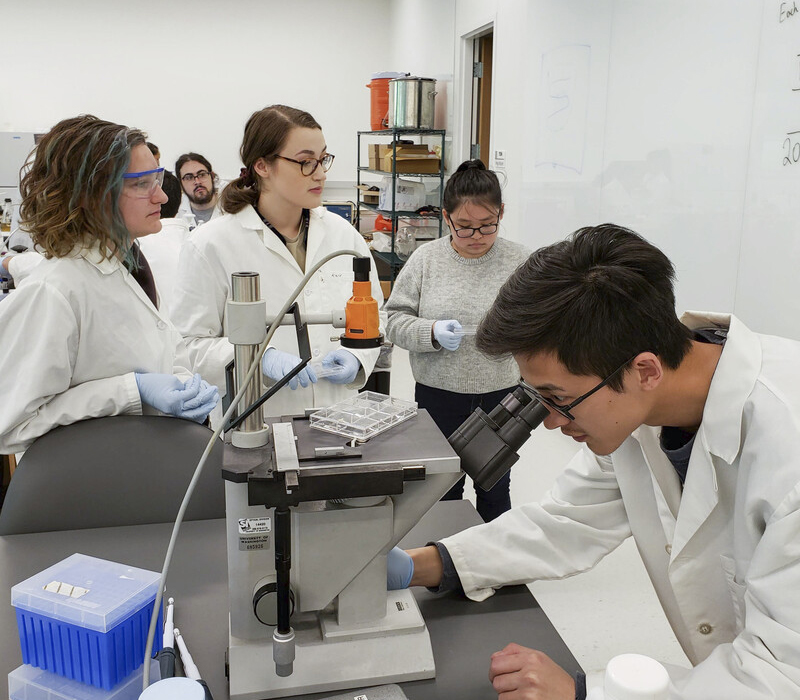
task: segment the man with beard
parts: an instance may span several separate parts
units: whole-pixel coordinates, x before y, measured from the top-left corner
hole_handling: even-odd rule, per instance
[[[193,215],[198,226],[222,214],[218,206],[217,177],[209,161],[203,156],[197,153],[190,152],[182,155],[177,159],[175,166],[175,172],[181,183],[182,189],[187,201],[183,202],[179,215]]]

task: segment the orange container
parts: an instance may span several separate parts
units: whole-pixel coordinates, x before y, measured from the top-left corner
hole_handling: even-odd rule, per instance
[[[373,130],[382,130],[388,128],[389,91],[389,81],[396,78],[403,77],[408,74],[400,73],[384,72],[373,74],[370,83],[366,85],[371,91],[370,98],[370,128]]]

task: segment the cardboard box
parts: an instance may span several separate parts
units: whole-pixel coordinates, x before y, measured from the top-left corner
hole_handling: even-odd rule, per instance
[[[380,144],[367,144],[369,167],[370,169],[377,170],[380,168],[380,161],[381,157],[379,149],[380,149]]]
[[[413,154],[409,155],[398,153],[396,159],[396,172],[399,174],[435,174],[439,173],[440,167],[440,159],[434,155],[421,155]],[[393,157],[390,152],[381,161],[381,170],[392,173]]]
[[[378,205],[379,201],[379,190],[369,190],[370,185],[361,184],[363,185],[358,185],[358,189],[361,190],[361,201],[367,204]]]
[[[385,300],[389,298],[391,292],[392,282],[388,280],[382,280],[380,283],[383,294]]]
[[[392,161],[396,152],[397,162],[396,172],[404,174],[412,173],[435,174],[440,171],[440,159],[434,154],[430,153],[427,144],[398,144],[395,150],[390,144],[368,144],[369,165],[371,169],[387,172],[392,172]]]

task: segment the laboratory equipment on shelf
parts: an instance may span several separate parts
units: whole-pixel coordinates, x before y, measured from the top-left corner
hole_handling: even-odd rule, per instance
[[[357,132],[357,228],[361,227],[362,212],[376,213],[374,228],[389,234],[388,243],[383,251],[380,246],[373,246],[374,257],[387,265],[381,279],[392,282],[409,256],[421,241],[442,236],[445,229],[442,216],[445,167],[445,130],[396,127],[392,129]],[[368,187],[378,183],[368,178],[372,175],[384,176],[383,191],[375,198]],[[428,200],[427,188],[423,183],[433,184],[436,180],[436,206],[424,206]],[[423,201],[414,203],[401,193],[414,189]],[[403,226],[409,229],[398,250],[398,235]],[[436,151],[438,157],[428,154],[429,149]],[[414,151],[405,157],[404,153],[409,150]],[[384,143],[372,143],[373,139]],[[406,208],[413,203],[413,209]]]
[[[5,198],[2,208],[2,212],[0,215],[0,231],[3,235],[4,243],[6,237],[10,234],[13,215],[13,209],[12,200],[9,198]]]

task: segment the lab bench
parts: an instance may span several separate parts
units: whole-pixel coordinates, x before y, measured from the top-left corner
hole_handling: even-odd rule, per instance
[[[487,601],[476,603],[456,594],[436,595],[422,588],[413,591],[430,632],[436,664],[436,678],[400,684],[410,700],[433,700],[450,696],[465,700],[496,700],[496,694],[488,680],[489,656],[512,641],[544,652],[573,675],[580,667],[525,585],[503,588]],[[188,521],[183,524],[172,562],[165,597],[175,597],[175,619],[215,700],[228,699],[224,660],[228,637],[227,570],[225,520]],[[76,552],[153,570],[160,571],[172,526],[168,523],[136,526],[65,531],[0,537],[0,590],[9,591],[13,585]],[[399,544],[406,548],[423,545],[480,523],[479,516],[467,500],[438,503]],[[0,608],[0,675],[4,684],[7,674],[22,663],[14,611],[8,599]],[[305,700],[330,697],[342,691],[300,696]]]

